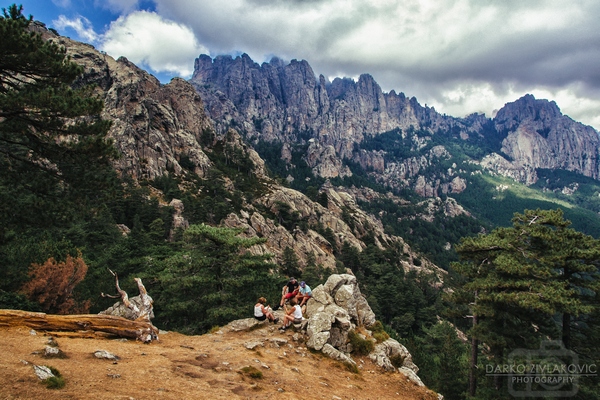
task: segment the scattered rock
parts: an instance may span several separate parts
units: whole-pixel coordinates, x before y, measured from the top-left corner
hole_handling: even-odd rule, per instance
[[[260,321],[254,318],[248,318],[232,321],[223,328],[230,331],[237,332],[244,331],[248,331],[256,328],[258,325],[262,325],[269,322],[266,320],[264,321]]]
[[[352,364],[352,365],[356,365],[356,362],[348,355],[336,349],[332,346],[329,344],[325,344],[322,349],[323,354],[324,354],[333,359],[339,361]]]
[[[66,354],[61,350],[58,347],[46,346],[44,352],[43,356],[46,358],[67,358]]]
[[[264,342],[260,341],[251,341],[253,342],[248,342],[244,343],[245,348],[250,349],[248,350],[253,350],[257,347],[264,347]]]
[[[121,358],[105,350],[98,350],[94,352],[94,356],[97,358],[101,359],[105,359],[115,361],[117,361]]]
[[[34,365],[33,367],[35,375],[41,380],[43,380],[51,378],[55,376],[47,366],[42,366]]]
[[[409,380],[417,385],[422,387],[425,386],[424,384],[418,376],[414,371],[406,367],[401,367],[400,369],[399,367],[399,372],[405,375]]]
[[[288,343],[288,341],[287,339],[279,338],[270,338],[269,341],[278,347],[284,345]],[[299,334],[294,334],[294,336],[295,336]]]
[[[418,372],[418,368],[412,361],[412,357],[407,348],[392,338],[387,340],[375,346],[373,351],[369,355],[369,357],[373,362],[387,371],[395,371],[397,368],[392,363],[391,359],[395,357],[402,360],[402,365],[400,366],[411,370],[416,374]]]

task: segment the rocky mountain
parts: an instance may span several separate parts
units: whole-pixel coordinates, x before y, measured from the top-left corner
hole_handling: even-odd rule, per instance
[[[326,198],[326,207],[299,192],[281,185],[267,176],[264,162],[252,148],[247,145],[235,129],[223,128],[222,121],[213,119],[205,111],[204,101],[189,82],[177,78],[165,85],[124,58],[115,59],[98,51],[90,45],[74,41],[38,27],[45,37],[65,47],[72,59],[85,67],[85,72],[78,84],[96,84],[98,94],[105,102],[103,117],[113,122],[109,134],[122,156],[114,164],[120,174],[129,176],[137,181],[152,185],[154,179],[167,175],[180,179],[181,190],[189,190],[189,181],[197,178],[204,179],[215,166],[214,158],[226,150],[232,153],[226,157],[248,157],[248,174],[256,177],[261,186],[260,195],[243,202],[243,206],[220,221],[224,226],[244,228],[246,236],[266,237],[267,243],[255,248],[255,252],[273,254],[279,262],[286,248],[293,249],[302,268],[311,256],[320,265],[330,270],[336,267],[335,249],[347,243],[359,250],[366,246],[361,238],[372,234],[380,247],[392,245],[400,246],[406,257],[403,267],[407,270],[420,270],[432,273],[440,282],[446,273],[424,259],[415,266],[413,260],[421,258],[400,237],[386,234],[380,220],[362,211],[357,205],[354,196],[341,188],[331,186],[323,187],[320,194]],[[157,189],[155,194],[165,206],[170,205],[173,210],[173,228],[188,226],[184,204],[179,200],[166,201]],[[297,222],[303,221],[303,229],[296,224],[286,226],[281,220],[283,211]],[[223,177],[225,189],[231,193],[239,189],[231,178]],[[322,235],[327,228],[334,234],[327,239]],[[130,227],[120,226],[121,230],[126,233]],[[342,214],[350,216],[351,220],[342,218]],[[282,204],[287,206],[281,211]]]
[[[195,61],[195,71],[190,83],[177,78],[165,85],[124,58],[114,59],[88,45],[59,36],[40,27],[46,37],[66,47],[73,60],[85,66],[86,71],[78,84],[94,83],[105,102],[104,117],[113,121],[110,134],[122,156],[114,166],[120,173],[151,186],[155,179],[166,176],[177,178],[181,190],[197,190],[197,196],[208,196],[206,190],[189,184],[197,178],[208,179],[218,163],[238,162],[237,171],[243,170],[259,182],[261,189],[249,195],[235,177],[223,176],[223,188],[233,196],[241,196],[242,200],[225,218],[210,222],[245,228],[247,236],[266,237],[267,243],[254,251],[274,254],[279,262],[286,248],[293,249],[302,267],[313,255],[318,264],[330,269],[337,265],[336,253],[346,242],[360,251],[366,247],[365,238],[372,238],[382,248],[393,246],[401,248],[406,257],[404,270],[427,270],[443,281],[443,273],[412,249],[402,237],[413,232],[411,225],[403,232],[383,224],[383,215],[373,208],[368,214],[360,205],[374,201],[400,204],[398,193],[407,188],[421,197],[414,204],[418,213],[410,218],[398,216],[399,225],[411,220],[420,220],[433,224],[460,216],[470,216],[469,209],[453,199],[469,189],[474,175],[486,170],[530,184],[537,182],[538,168],[569,170],[598,179],[598,136],[596,131],[562,115],[556,104],[528,95],[502,108],[492,120],[478,113],[461,119],[444,115],[399,92],[384,93],[370,75],[364,74],[357,80],[337,78],[330,82],[323,76],[316,77],[308,62],[293,60],[288,63],[278,59],[259,65],[245,55],[239,57],[202,55]],[[364,188],[340,183],[339,179],[358,178],[370,180],[391,193],[365,196]],[[188,225],[184,203],[163,199],[158,189],[156,193],[166,205],[172,205],[177,226],[184,227]],[[276,181],[267,169],[275,162],[284,165],[278,174],[287,178],[288,187]],[[265,143],[275,145],[275,157],[260,153]],[[456,148],[465,145],[477,150],[473,155],[457,152]],[[306,194],[307,185],[313,185],[322,201]],[[452,240],[444,241],[444,252],[451,248]]]
[[[599,140],[597,131],[562,115],[555,103],[536,99],[531,94],[505,105],[492,120],[478,113],[461,119],[440,114],[434,108],[420,105],[415,98],[393,91],[385,94],[370,74],[361,75],[357,81],[345,78],[336,78],[330,82],[323,75],[316,77],[308,62],[293,60],[288,64],[277,58],[259,65],[246,54],[238,57],[218,56],[213,59],[203,54],[196,61],[192,82],[205,102],[207,110],[221,131],[233,126],[238,127],[249,140],[279,141],[283,143],[309,142],[304,157],[316,175],[326,178],[350,176],[353,172],[344,165],[344,160],[350,160],[378,174],[377,179],[393,188],[410,187],[426,198],[465,190],[465,177],[453,170],[430,177],[425,171],[432,165],[450,157],[443,147],[431,148],[436,136],[456,138],[469,143],[486,143],[494,150],[480,160],[483,167],[530,184],[536,181],[535,169],[540,168],[569,170],[597,179],[600,166],[598,160]],[[397,129],[411,153],[401,157],[393,157],[385,150],[373,150],[363,146],[368,138]]]
[[[552,169],[561,169],[578,172],[582,175],[598,179],[600,170],[599,158],[600,140],[598,134],[592,127],[581,124],[562,114],[554,101],[537,100],[531,95],[526,95],[516,101],[505,105],[497,114],[493,121],[497,131],[506,137],[502,142],[502,152],[506,155],[513,165],[527,171],[539,168]],[[525,182],[533,182],[537,180],[535,174],[531,173],[524,176]]]

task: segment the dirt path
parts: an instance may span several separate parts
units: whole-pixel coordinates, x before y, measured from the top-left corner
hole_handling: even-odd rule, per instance
[[[65,333],[54,336],[60,348],[70,358],[64,359],[47,359],[42,356],[50,335],[39,332],[34,335],[29,328],[0,328],[0,399],[137,399],[388,399],[437,399],[437,395],[410,382],[401,373],[384,373],[367,359],[355,359],[361,368],[358,374],[350,372],[340,363],[308,350],[304,344],[293,339],[294,332],[279,333],[272,324],[250,332],[221,332],[199,336],[187,336],[172,332],[161,334],[159,342],[148,344],[127,340],[101,337],[89,338],[74,338]],[[33,372],[32,364],[56,367],[67,381],[63,389],[51,390],[42,385]],[[95,358],[93,353],[97,350],[105,350],[121,357],[117,362]],[[254,378],[243,372],[244,367],[253,366],[262,373],[262,378]],[[245,346],[251,342],[264,343],[251,350]]]

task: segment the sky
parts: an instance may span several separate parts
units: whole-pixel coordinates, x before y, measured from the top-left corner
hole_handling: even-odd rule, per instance
[[[62,35],[88,43],[116,58],[124,56],[165,82],[176,75],[189,80],[193,71],[194,59],[200,55],[247,54],[257,63],[268,62],[274,55],[286,61],[306,59],[317,76],[358,78],[362,73],[371,74],[385,92],[394,90],[448,115],[460,118],[477,111],[490,117],[505,104],[530,93],[539,99],[554,100],[564,114],[600,130],[600,30],[597,25],[600,14],[600,1],[596,0],[436,0],[21,0],[25,13],[55,29]]]

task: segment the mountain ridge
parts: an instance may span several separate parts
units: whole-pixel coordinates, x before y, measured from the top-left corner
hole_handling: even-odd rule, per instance
[[[374,135],[400,128],[405,134],[410,129],[420,130],[433,135],[443,131],[464,141],[484,139],[496,141],[497,153],[515,168],[525,171],[522,181],[529,184],[538,180],[527,168],[565,169],[598,179],[600,168],[598,157],[600,146],[597,130],[562,115],[555,101],[539,100],[528,94],[502,107],[492,119],[482,114],[472,114],[461,119],[438,113],[433,107],[421,106],[416,99],[394,91],[384,93],[371,75],[362,73],[356,82],[349,78],[336,78],[330,82],[322,74],[317,78],[307,61],[292,60],[287,65],[280,59],[258,65],[246,53],[239,57],[223,56],[211,57],[202,55],[196,59],[194,73],[190,80],[198,90],[206,105],[207,111],[216,122],[218,130],[232,123],[241,127],[248,139],[278,140],[285,142],[307,135],[326,146],[332,146],[339,161],[346,159],[364,163],[365,156],[359,157],[354,150],[353,144],[362,142],[368,134]],[[321,172],[322,177],[340,176],[342,170]],[[219,106],[228,101],[225,114],[215,107],[218,98]],[[375,153],[368,158],[378,158]]]

